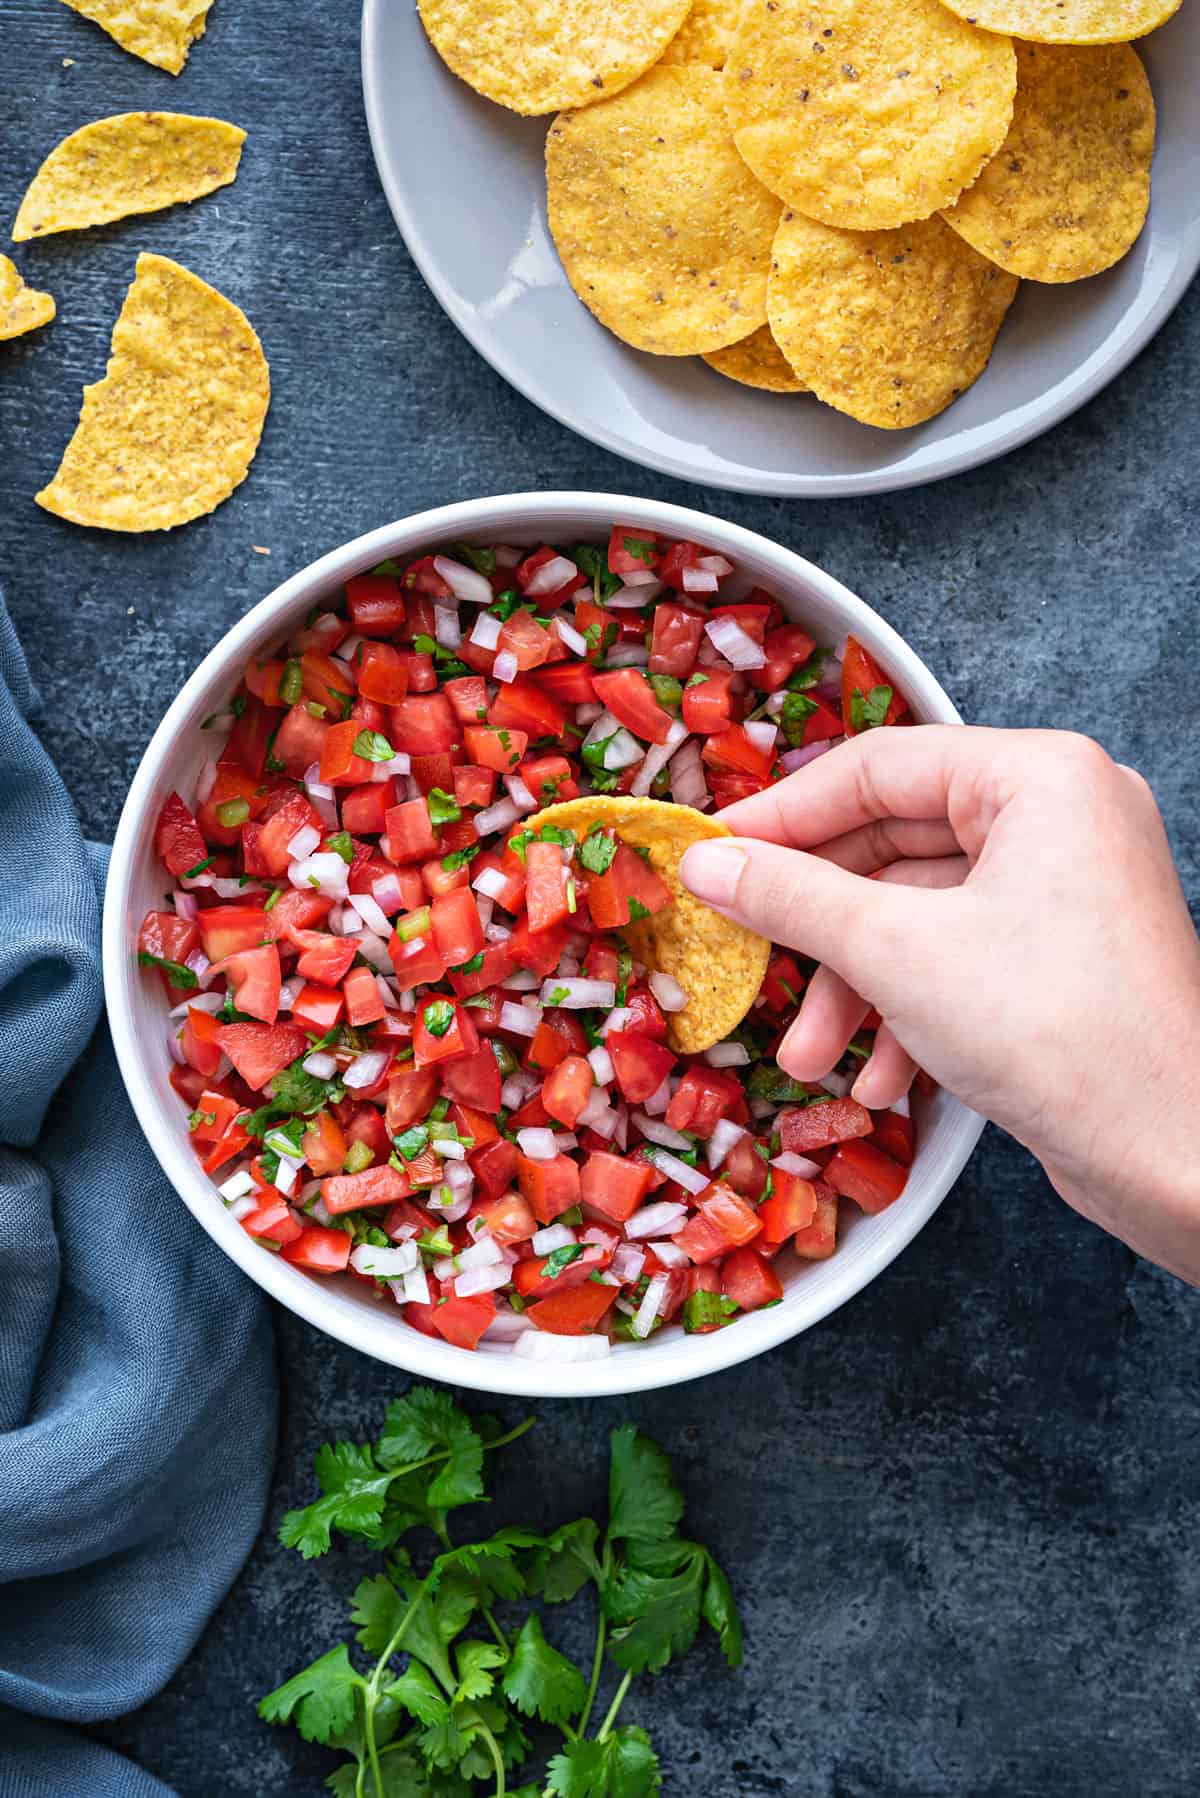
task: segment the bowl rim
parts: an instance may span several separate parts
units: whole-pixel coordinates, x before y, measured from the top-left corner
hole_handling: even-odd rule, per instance
[[[664,501],[596,491],[538,491],[476,498],[414,513],[355,537],[286,578],[245,614],[208,651],[171,703],[147,745],[129,788],[113,842],[103,916],[103,970],[109,1022],[117,1060],[133,1111],[168,1181],[207,1234],[267,1293],[326,1335],[412,1374],[482,1391],[537,1398],[610,1396],[664,1387],[730,1368],[805,1331],[862,1290],[909,1244],[946,1197],[976,1145],[984,1120],[947,1094],[950,1113],[940,1172],[927,1191],[891,1211],[892,1229],[869,1244],[798,1321],[788,1302],[739,1320],[737,1329],[672,1340],[650,1355],[633,1350],[600,1360],[559,1365],[498,1353],[472,1353],[405,1327],[389,1313],[344,1308],[323,1283],[262,1250],[213,1199],[215,1189],[166,1115],[139,1044],[128,922],[134,868],[155,788],[198,699],[217,674],[239,666],[288,611],[391,554],[407,555],[433,543],[486,533],[500,542],[554,511],[591,514],[598,529],[618,518],[714,543],[737,559],[749,555],[776,563],[781,582],[813,589],[850,619],[893,667],[903,668],[907,691],[944,722],[962,723],[956,708],[922,660],[887,621],[844,585],[796,552],[740,525]]]

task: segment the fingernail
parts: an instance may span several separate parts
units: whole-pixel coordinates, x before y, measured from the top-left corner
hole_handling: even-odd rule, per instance
[[[710,841],[693,845],[686,852],[680,865],[680,872],[685,885],[695,896],[714,906],[729,906],[734,904],[739,880],[747,859],[744,850],[731,843]]]

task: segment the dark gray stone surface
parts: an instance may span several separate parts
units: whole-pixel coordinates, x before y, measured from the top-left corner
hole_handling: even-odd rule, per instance
[[[194,207],[24,249],[21,267],[60,300],[55,326],[0,350],[0,569],[46,702],[42,726],[92,833],[111,834],[129,776],[164,706],[202,653],[277,580],[352,534],[423,505],[483,492],[575,485],[696,502],[793,544],[865,594],[909,637],[974,720],[1084,727],[1145,772],[1160,794],[1189,893],[1200,898],[1195,786],[1198,431],[1189,376],[1200,351],[1200,300],[1194,290],[1155,343],[1114,387],[1055,433],[999,464],[935,489],[880,500],[817,505],[712,495],[643,472],[576,440],[513,394],[462,341],[426,291],[395,232],[374,176],[359,99],[356,9],[346,0],[222,0],[179,83],[123,55],[96,28],[49,0],[8,0],[0,14],[0,210],[9,218],[40,157],[70,128],[113,111],[156,105],[233,117],[252,132],[238,185]],[[629,1416],[673,1453],[689,1494],[692,1524],[728,1564],[747,1616],[747,1669],[731,1676],[708,1650],[633,1694],[627,1711],[654,1731],[673,1790],[721,1798],[1127,1798],[1193,1791],[1197,1758],[1197,1298],[1064,1210],[1029,1156],[992,1131],[940,1216],[880,1281],[828,1324],[766,1358],[700,1385],[623,1402],[544,1406],[537,1434],[499,1473],[495,1520],[562,1517],[598,1502],[606,1429]],[[75,420],[80,385],[102,371],[111,323],[141,247],[177,256],[245,306],[270,354],[275,399],[261,452],[246,485],[212,517],[169,536],[125,539],[74,530],[33,507]],[[103,1732],[188,1795],[318,1794],[329,1757],[256,1722],[252,1700],[339,1637],[360,1557],[339,1552],[308,1568],[272,1541],[282,1509],[309,1494],[311,1453],[325,1438],[369,1431],[399,1378],[280,1316],[283,1422],[275,1494],[263,1541],[189,1662],[158,1700]]]

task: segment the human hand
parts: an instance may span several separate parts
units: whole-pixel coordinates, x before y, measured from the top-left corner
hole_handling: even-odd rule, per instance
[[[1153,795],[1140,775],[1113,762],[1096,743],[1072,733],[927,726],[864,732],[771,788],[722,812],[737,841],[695,844],[681,863],[685,885],[725,914],[821,962],[778,1052],[779,1065],[799,1080],[818,1080],[838,1062],[871,1005],[884,1020],[852,1093],[870,1108],[888,1107],[908,1089],[916,1064],[1031,1148],[1066,1201],[1142,1253],[1200,1285],[1200,951]]]

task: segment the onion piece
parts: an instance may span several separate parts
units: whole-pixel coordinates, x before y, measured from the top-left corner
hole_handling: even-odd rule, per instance
[[[574,1245],[578,1240],[575,1232],[570,1226],[562,1224],[553,1224],[536,1231],[530,1242],[534,1253],[540,1256],[549,1254],[556,1249]]]
[[[767,658],[764,649],[747,634],[732,616],[723,614],[705,621],[704,630],[714,649],[736,669],[747,670],[765,666]]]
[[[662,1010],[667,1013],[678,1013],[688,1005],[688,994],[674,977],[660,969],[650,972],[648,983],[651,991]]]
[[[459,1275],[453,1282],[455,1295],[463,1298],[494,1291],[509,1284],[511,1279],[511,1271],[505,1263],[498,1265],[471,1269]]]
[[[555,555],[540,565],[533,571],[523,587],[523,595],[530,597],[536,597],[556,591],[579,576],[579,570],[575,563],[561,555]]]
[[[687,1152],[693,1148],[693,1142],[688,1136],[642,1111],[634,1111],[631,1115],[631,1122],[648,1141],[669,1149],[675,1149]]]
[[[805,1157],[786,1151],[772,1159],[770,1165],[780,1171],[808,1181],[812,1181],[823,1177],[823,1171],[820,1165]]]
[[[254,1191],[256,1184],[248,1169],[244,1168],[237,1171],[218,1187],[218,1193],[226,1202],[230,1203]]]
[[[560,641],[578,657],[585,659],[588,653],[588,647],[585,637],[559,615],[555,614],[554,625]]]
[[[896,1100],[890,1108],[891,1112],[906,1118],[911,1117],[911,1107],[909,1095],[906,1093]]]
[[[603,766],[608,771],[619,771],[640,761],[646,753],[644,746],[624,727],[618,726],[611,739],[605,747],[603,755]]]
[[[539,804],[520,775],[515,773],[503,776],[505,786],[511,801],[521,814],[527,814],[537,810]]]
[[[601,1334],[578,1336],[565,1336],[532,1327],[515,1341],[512,1352],[514,1357],[546,1363],[574,1364],[605,1359],[612,1353],[612,1346],[609,1338]]]
[[[700,556],[697,564],[699,568],[716,574],[718,578],[722,578],[733,572],[733,564],[723,556],[717,553],[713,553]]]
[[[328,800],[334,800],[336,795],[333,787],[321,781],[319,762],[314,762],[307,768],[303,777],[303,784],[309,797],[315,796]]]
[[[693,1195],[703,1192],[711,1183],[707,1172],[703,1172],[680,1160],[665,1149],[656,1147],[647,1151],[653,1165]]]
[[[608,1087],[615,1077],[615,1070],[609,1053],[602,1043],[588,1052],[587,1059],[598,1087]]]
[[[714,593],[718,591],[719,582],[716,572],[698,566],[693,568],[684,568],[682,572],[682,590],[688,593]]]
[[[518,806],[508,797],[475,814],[474,821],[477,834],[481,840],[490,835],[506,831],[519,820],[522,814]],[[492,897],[500,897],[495,892]]]
[[[498,643],[501,627],[501,619],[488,612],[480,612],[470,634],[470,641],[478,647],[486,651],[494,650]]]
[[[450,588],[457,599],[485,605],[490,604],[494,597],[490,580],[478,571],[449,557],[438,555],[433,558],[434,570]]]
[[[640,1277],[647,1256],[644,1251],[627,1242],[622,1242],[614,1251],[610,1269],[621,1282],[635,1282]]]
[[[348,894],[347,904],[358,914],[367,929],[384,938],[390,937],[392,929],[389,919],[376,900],[368,894]]]
[[[456,650],[462,642],[462,632],[457,612],[443,606],[435,606],[435,641],[442,647],[448,650]]]
[[[496,655],[492,672],[496,681],[507,684],[515,680],[520,671],[518,661],[515,653],[509,650],[503,650]]]
[[[542,1005],[560,1009],[604,1008],[614,1005],[616,988],[614,982],[587,978],[570,978],[562,979],[552,976],[543,980],[539,995]]]
[[[687,1207],[677,1201],[662,1200],[644,1205],[627,1220],[624,1227],[626,1237],[631,1240],[643,1239],[659,1234],[666,1236],[674,1234],[686,1222]]]
[[[722,1117],[715,1125],[706,1147],[706,1152],[708,1167],[715,1170],[724,1162],[731,1151],[748,1133],[743,1126]]]
[[[419,1265],[404,1276],[401,1287],[392,1289],[399,1302],[430,1304],[430,1293],[427,1278],[423,1267]]]
[[[554,1159],[557,1153],[553,1132],[547,1127],[528,1127],[520,1129],[517,1133],[517,1142],[522,1153],[532,1160],[545,1161]]]
[[[483,868],[471,883],[473,890],[494,901],[500,901],[508,888],[509,877],[498,868]]]
[[[746,722],[743,727],[747,736],[754,745],[766,754],[774,750],[778,734],[778,728],[776,724],[763,720]]]
[[[362,1243],[351,1251],[350,1265],[358,1272],[369,1276],[391,1278],[412,1272],[419,1264],[419,1252],[415,1242],[407,1242],[389,1249]]]
[[[685,742],[689,734],[686,726],[679,720],[672,720],[665,743],[649,747],[632,784],[631,792],[634,797],[647,797],[655,778]]]
[[[507,1000],[502,1003],[498,1020],[500,1028],[511,1033],[531,1038],[535,1035],[542,1016],[542,1009],[541,1005],[527,1006]]]
[[[378,1081],[383,1072],[388,1060],[387,1052],[382,1050],[369,1050],[359,1055],[343,1072],[343,1084],[352,1091],[369,1087]]]
[[[657,1118],[664,1115],[669,1106],[672,1095],[672,1090],[669,1075],[662,1082],[655,1092],[644,1101],[644,1111],[649,1118]]]
[[[325,1080],[333,1079],[337,1071],[337,1060],[325,1051],[315,1050],[302,1061],[303,1070],[314,1078]]]
[[[297,889],[312,888],[328,898],[343,899],[347,898],[349,869],[343,858],[334,851],[312,854],[305,859],[293,861],[288,866],[288,877],[291,885]]]
[[[689,1256],[674,1241],[667,1240],[652,1240],[648,1246],[663,1266],[669,1268],[683,1268],[691,1265]]]
[[[497,545],[492,549],[498,567],[516,567],[525,557],[527,551],[510,545]]]
[[[843,738],[824,740],[794,749],[787,750],[780,756],[780,764],[786,774],[794,773],[831,749],[843,740]]]
[[[610,1011],[598,1027],[601,1037],[607,1036],[611,1031],[623,1031],[633,1019],[634,1015],[633,1011],[628,1007],[616,1007]]]
[[[647,667],[649,659],[649,651],[646,645],[631,641],[616,645],[608,653],[605,659],[607,668],[614,669],[629,667]]]
[[[662,1273],[654,1276],[650,1279],[644,1296],[633,1319],[631,1327],[632,1334],[640,1339],[648,1337],[664,1304],[669,1284],[669,1275]]]
[[[742,1043],[725,1041],[714,1045],[704,1052],[704,1059],[708,1065],[717,1068],[744,1066],[749,1064],[751,1060],[750,1053]]]
[[[843,1074],[835,1072],[831,1072],[824,1077],[821,1083],[825,1090],[837,1098],[842,1098],[848,1095],[856,1077],[856,1073]]]

